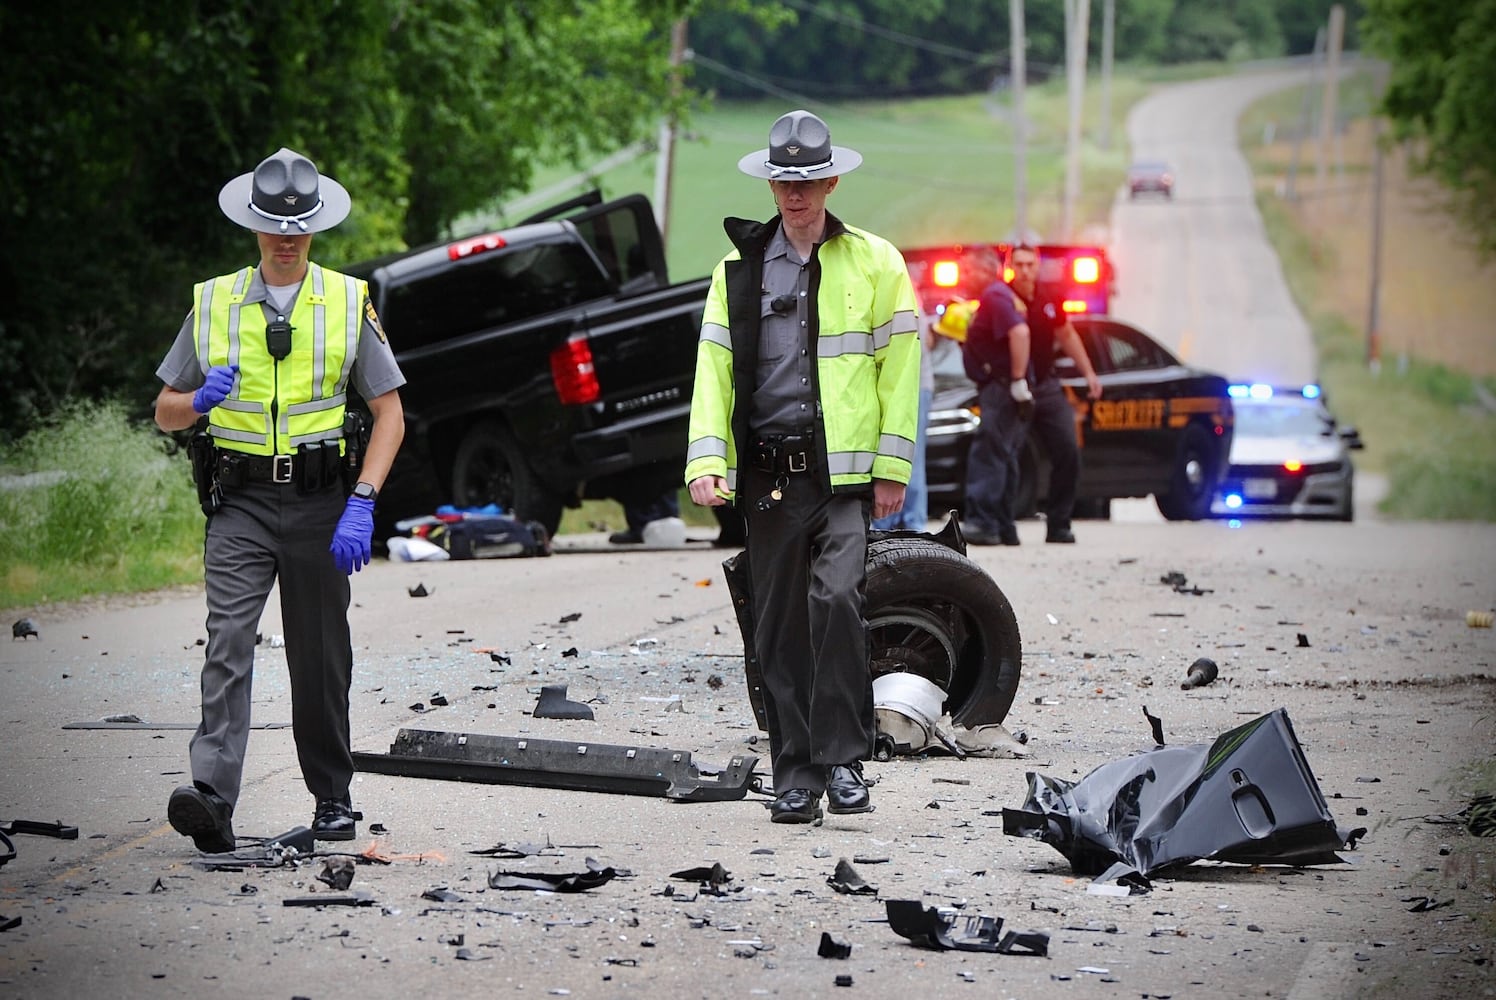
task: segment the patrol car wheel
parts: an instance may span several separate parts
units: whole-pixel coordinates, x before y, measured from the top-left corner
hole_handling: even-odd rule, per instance
[[[1165,518],[1171,520],[1199,520],[1208,516],[1211,498],[1218,476],[1216,450],[1207,432],[1200,425],[1192,425],[1186,429],[1181,441],[1169,491],[1155,496],[1157,507]]]
[[[955,722],[968,727],[1001,723],[1012,705],[1020,677],[1021,639],[1013,608],[995,581],[976,563],[934,538],[897,536],[872,541],[868,549],[865,614],[870,626],[871,658],[875,675],[901,669],[926,677],[946,691],[945,710]]]
[[[561,518],[561,501],[541,484],[525,461],[521,451],[511,434],[495,421],[483,421],[473,426],[459,445],[453,461],[451,481],[452,503],[459,508],[480,507],[493,503],[518,520],[539,522],[553,538]]]

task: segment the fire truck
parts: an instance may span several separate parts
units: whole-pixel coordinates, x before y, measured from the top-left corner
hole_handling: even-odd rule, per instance
[[[1098,245],[1045,245],[1035,247],[1040,256],[1039,291],[1044,297],[1058,300],[1066,313],[1073,315],[1099,315],[1108,313],[1115,275],[1105,250]],[[1014,243],[972,243],[906,249],[902,252],[926,314],[935,316],[945,303],[954,300],[978,298],[982,290],[969,276],[974,273],[968,261],[975,251],[989,249],[996,253],[1003,267],[1003,280],[1011,280],[1012,272],[1009,263]]]

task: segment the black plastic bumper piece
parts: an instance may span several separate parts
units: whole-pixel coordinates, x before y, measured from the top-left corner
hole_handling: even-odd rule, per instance
[[[690,751],[479,734],[400,729],[389,754],[354,752],[355,767],[362,772],[491,784],[507,784],[660,797],[687,802],[725,801],[745,798],[759,758],[751,755],[734,756],[721,772],[702,772],[692,761]]]

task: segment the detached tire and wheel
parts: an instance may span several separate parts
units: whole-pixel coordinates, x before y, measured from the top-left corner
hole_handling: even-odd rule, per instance
[[[1209,515],[1212,494],[1218,481],[1219,460],[1215,443],[1203,426],[1196,424],[1187,427],[1181,439],[1169,491],[1155,496],[1157,507],[1167,520],[1201,520]]]
[[[541,483],[529,466],[511,432],[495,421],[482,421],[472,426],[459,445],[453,459],[451,478],[452,503],[460,508],[479,507],[493,503],[519,520],[539,522],[553,538],[561,518],[562,501]]]
[[[932,536],[904,536],[873,539],[868,548],[865,615],[869,624],[871,663],[873,678],[889,673],[911,672],[928,679],[946,692],[945,709],[955,723],[971,728],[1003,722],[1014,700],[1020,677],[1021,639],[1013,608],[995,581],[978,564]]]

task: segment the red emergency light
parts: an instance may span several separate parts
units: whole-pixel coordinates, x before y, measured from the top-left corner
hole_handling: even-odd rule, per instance
[[[594,360],[587,337],[585,333],[573,333],[566,343],[552,351],[549,358],[552,378],[562,404],[573,405],[593,403],[601,397],[600,385],[596,375]]]
[[[932,268],[932,279],[934,284],[939,287],[954,287],[959,283],[960,271],[958,263],[952,260],[940,260],[935,262]]]
[[[1072,276],[1074,281],[1079,284],[1092,284],[1098,282],[1100,277],[1100,262],[1096,257],[1088,256],[1081,256],[1073,259],[1072,264]]]
[[[1068,314],[1083,314],[1089,311],[1088,303],[1083,300],[1066,299],[1062,301],[1062,311]]]

